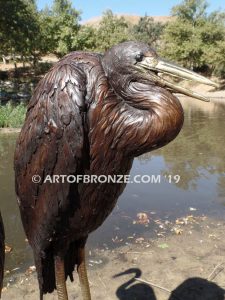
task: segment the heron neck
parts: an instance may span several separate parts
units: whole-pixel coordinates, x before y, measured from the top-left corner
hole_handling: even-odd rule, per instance
[[[131,80],[131,78],[124,80],[121,78],[117,78],[117,82],[113,82],[114,91],[124,100],[124,106],[126,106],[126,110],[121,114],[120,118],[124,120],[124,132],[126,137],[131,130],[133,134],[129,134],[129,143],[130,145],[129,150],[134,157],[144,153],[163,146],[173,140],[181,130],[183,123],[183,110],[181,104],[175,96],[165,89],[145,82],[136,82]]]
[[[134,157],[163,146],[175,138],[181,129],[183,122],[183,111],[178,99],[167,90],[148,83],[143,81],[132,81],[131,75],[123,76],[111,73],[112,77],[99,77],[97,87],[105,87],[105,94],[102,89],[97,88],[95,99],[99,99],[94,106],[93,104],[89,110],[90,128],[90,139],[91,156],[95,156],[96,145],[101,145],[101,155],[100,164],[112,164],[114,160],[111,156],[107,163],[107,154],[112,152],[123,157]]]

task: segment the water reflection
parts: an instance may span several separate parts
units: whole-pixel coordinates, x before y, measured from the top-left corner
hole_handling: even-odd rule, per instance
[[[218,104],[214,103],[206,104],[192,100],[192,102],[181,101],[185,109],[185,125],[181,133],[178,137],[175,142],[159,150],[158,154],[164,156],[165,166],[164,173],[178,174],[182,174],[182,180],[177,185],[177,186],[186,190],[189,189],[197,189],[198,185],[203,181],[216,181],[217,186],[223,177],[224,179],[225,171],[224,131],[225,126],[225,105]],[[223,195],[225,195],[223,190]]]
[[[32,254],[28,251],[29,246],[25,241],[25,237],[23,232],[22,225],[20,220],[18,207],[16,201],[14,187],[14,183],[13,160],[14,150],[17,134],[2,134],[0,137],[0,183],[1,181],[0,190],[0,202],[2,215],[4,222],[6,234],[6,243],[13,247],[13,251],[8,255],[6,255],[6,267],[11,269],[17,267],[24,262],[25,262],[28,266],[32,258]]]
[[[32,80],[32,82],[30,78],[24,78],[20,79],[16,78],[12,81],[8,80],[0,80],[0,103],[3,104],[7,103],[8,101],[12,101],[12,103],[21,102],[27,103],[29,100],[33,92],[34,88],[37,83],[37,79]]]
[[[204,213],[216,217],[224,217],[225,209],[225,162],[224,139],[225,117],[225,106],[218,104],[195,104],[200,102],[184,101],[185,113],[185,124],[178,138],[167,146],[152,153],[145,154],[134,161],[131,176],[139,175],[161,175],[161,183],[137,184],[128,184],[115,209],[104,225],[90,236],[88,244],[91,248],[96,247],[114,247],[130,241],[126,238],[131,235],[152,237],[154,234],[155,224],[150,222],[149,227],[132,223],[137,213],[145,211],[153,218],[174,218],[189,214],[189,207],[195,207],[198,214]],[[17,135],[2,135],[0,137],[0,181],[1,209],[5,224],[7,241],[13,248],[12,254],[7,255],[6,268],[12,269],[22,263],[24,269],[32,263],[32,254],[25,239],[20,219],[14,191],[13,157],[14,147]],[[168,182],[164,175],[172,175],[179,174],[182,178],[177,184]]]

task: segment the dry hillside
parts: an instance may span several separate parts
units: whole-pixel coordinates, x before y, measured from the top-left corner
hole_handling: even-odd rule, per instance
[[[138,23],[138,22],[141,17],[141,16],[134,15],[122,14],[116,14],[116,16],[120,17],[124,17],[126,21],[127,21],[134,25]],[[84,22],[83,23],[83,24],[93,26],[98,26],[101,21],[102,17],[103,16],[97,16],[99,17],[94,17]],[[170,21],[175,17],[167,16],[152,16],[155,22],[159,22],[164,24],[165,23]]]

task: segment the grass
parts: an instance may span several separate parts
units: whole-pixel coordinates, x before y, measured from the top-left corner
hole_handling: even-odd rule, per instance
[[[24,121],[26,112],[26,107],[24,104],[14,105],[13,105],[9,102],[5,105],[0,105],[0,128],[7,128],[5,127],[17,128],[21,127]]]

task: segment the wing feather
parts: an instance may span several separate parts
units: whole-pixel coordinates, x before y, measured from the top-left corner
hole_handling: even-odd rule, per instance
[[[37,251],[41,251],[46,248],[50,240],[55,238],[58,222],[62,222],[65,218],[56,218],[64,212],[70,211],[71,201],[75,201],[79,202],[79,199],[70,199],[71,184],[67,183],[52,183],[43,181],[47,175],[67,175],[76,174],[82,172],[82,161],[84,137],[84,133],[82,115],[85,105],[85,90],[86,78],[84,73],[74,62],[61,61],[42,79],[36,89],[29,105],[24,126],[18,139],[15,154],[15,167],[16,189],[19,204],[24,227],[29,240],[31,244]],[[42,179],[40,183],[33,183],[31,177],[38,174]]]

